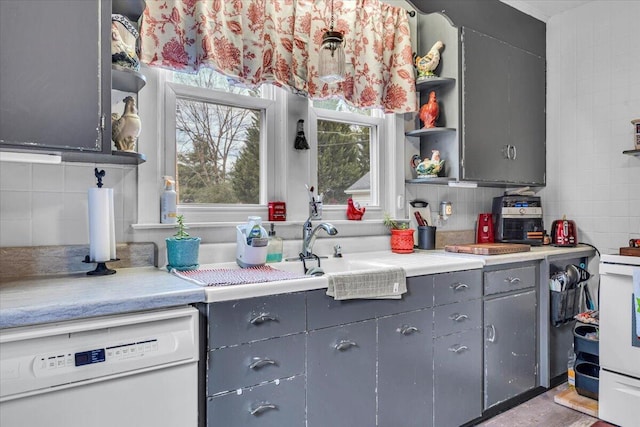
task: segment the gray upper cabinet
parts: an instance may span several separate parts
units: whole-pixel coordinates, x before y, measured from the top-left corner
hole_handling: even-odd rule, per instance
[[[462,141],[462,179],[481,182],[495,183],[545,185],[546,136],[545,115],[546,66],[544,58],[469,28],[462,28],[462,120],[463,124]]]
[[[0,91],[0,140],[3,146],[11,144],[27,147],[101,152],[102,145],[101,117],[103,113],[103,94],[109,95],[110,83],[102,78],[110,69],[110,58],[97,46],[101,37],[109,37],[109,29],[102,35],[103,27],[100,22],[103,3],[97,0],[79,2],[74,0],[36,1],[9,0],[0,2]]]
[[[64,161],[136,164],[144,161],[144,156],[135,152],[112,151],[111,132],[111,56],[110,52],[112,4],[110,0],[56,0],[38,1],[4,0],[0,2],[0,121],[0,149],[54,152],[60,153]],[[128,76],[115,80],[128,82],[130,73],[120,73]],[[143,79],[138,72],[137,80]]]

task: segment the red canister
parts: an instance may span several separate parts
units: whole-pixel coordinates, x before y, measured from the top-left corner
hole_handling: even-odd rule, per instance
[[[476,243],[494,243],[494,236],[493,219],[491,213],[481,213],[478,217],[477,224],[477,228]]]

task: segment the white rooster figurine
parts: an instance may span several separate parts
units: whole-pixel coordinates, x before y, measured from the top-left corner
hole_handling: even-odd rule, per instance
[[[435,76],[434,71],[438,66],[440,61],[440,51],[444,46],[443,41],[437,41],[426,55],[422,57],[416,57],[415,62],[416,67],[418,71],[418,80],[433,77]]]
[[[117,149],[123,151],[135,151],[135,145],[141,129],[141,122],[139,116],[137,115],[136,102],[134,98],[128,95],[123,101],[125,104],[123,115],[118,117],[117,113],[112,113],[112,139],[115,144]]]

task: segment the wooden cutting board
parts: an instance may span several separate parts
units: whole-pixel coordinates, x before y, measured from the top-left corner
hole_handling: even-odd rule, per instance
[[[445,251],[451,252],[471,254],[482,255],[492,255],[507,254],[530,251],[531,245],[510,243],[482,243],[480,244],[471,244],[447,245],[444,247]]]
[[[628,256],[633,256],[640,257],[640,248],[628,247],[621,247],[619,251],[620,256],[621,255]]]

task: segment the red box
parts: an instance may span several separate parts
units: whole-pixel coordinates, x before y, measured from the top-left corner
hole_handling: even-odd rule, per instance
[[[274,201],[276,202],[268,202],[268,215],[269,221],[286,221],[286,202]]]

